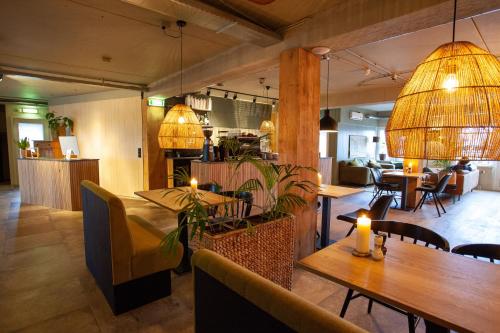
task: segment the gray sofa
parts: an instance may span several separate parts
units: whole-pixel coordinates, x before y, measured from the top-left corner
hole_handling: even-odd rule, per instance
[[[345,184],[365,186],[373,184],[373,182],[370,171],[370,167],[379,167],[383,169],[395,169],[395,165],[390,162],[386,161],[379,162],[365,158],[357,158],[357,163],[353,160],[344,160],[339,162],[339,184]]]

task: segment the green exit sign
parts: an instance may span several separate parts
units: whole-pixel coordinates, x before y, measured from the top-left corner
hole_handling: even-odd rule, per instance
[[[148,106],[163,107],[165,106],[165,100],[163,99],[153,98],[149,98],[148,101]]]

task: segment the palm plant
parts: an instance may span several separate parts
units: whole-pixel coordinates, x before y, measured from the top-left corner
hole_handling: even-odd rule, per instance
[[[235,181],[241,166],[245,163],[251,163],[259,172],[262,177],[263,181],[255,178],[249,179],[238,187],[223,205],[223,210],[219,218],[211,219],[207,209],[208,203],[204,200],[202,192],[192,191],[188,188],[175,188],[167,190],[166,193],[178,192],[176,200],[185,207],[186,214],[184,219],[177,228],[165,236],[160,247],[166,252],[175,251],[182,229],[191,227],[190,236],[192,240],[198,232],[200,240],[207,229],[211,231],[215,229],[221,230],[228,225],[232,229],[236,229],[246,225],[247,232],[251,233],[256,219],[240,218],[232,214],[232,202],[236,201],[239,194],[243,192],[253,192],[259,190],[264,191],[265,201],[263,206],[253,206],[260,208],[262,221],[269,221],[290,215],[293,210],[305,206],[308,202],[298,193],[303,192],[311,192],[318,186],[314,183],[300,178],[303,171],[317,173],[314,168],[291,165],[280,165],[263,161],[255,156],[250,152],[241,152],[240,155],[234,156],[227,160],[232,170],[229,182],[231,186]],[[189,183],[189,176],[186,171],[181,169],[173,176],[185,183]],[[236,152],[236,147],[232,147]]]
[[[29,148],[30,147],[30,143],[28,138],[26,137],[18,141],[16,141],[17,144],[19,149],[25,150]]]

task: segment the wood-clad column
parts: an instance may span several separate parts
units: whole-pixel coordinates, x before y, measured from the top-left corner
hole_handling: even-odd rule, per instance
[[[142,127],[143,139],[142,137],[143,146],[142,150],[143,156],[143,178],[144,190],[150,190],[164,188],[166,183],[166,177],[165,158],[162,149],[160,149],[158,141],[158,133],[165,114],[163,107],[147,107],[147,99],[143,99],[142,104]]]
[[[280,158],[280,162],[312,167],[318,170],[319,144],[320,81],[320,58],[301,48],[285,50],[280,56],[280,72],[279,95],[280,100],[278,146]],[[317,219],[316,207],[317,197],[316,193],[304,194],[309,203],[307,207],[295,212],[297,223],[296,234],[295,255],[297,260],[313,253],[315,246],[316,223]],[[305,171],[303,176],[316,184],[318,175]]]

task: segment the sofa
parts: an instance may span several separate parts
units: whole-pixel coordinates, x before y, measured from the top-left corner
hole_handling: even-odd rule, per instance
[[[464,171],[458,170],[456,173],[456,186],[450,186],[445,189],[445,192],[454,196],[458,196],[458,200],[460,200],[461,196],[468,192],[472,192],[479,184],[479,177],[480,173],[479,170],[468,171]]]
[[[395,165],[387,161],[383,161],[379,162],[374,160],[357,158],[352,160],[344,160],[339,162],[339,184],[345,184],[365,186],[373,184],[373,182],[370,171],[370,167],[377,167],[383,169],[395,169]]]
[[[127,216],[124,205],[119,198],[92,182],[84,180],[81,184],[85,257],[87,267],[104,295],[114,314],[116,315],[169,295],[171,291],[171,275],[170,270],[178,266],[183,254],[183,246],[178,242],[176,251],[164,256],[160,249],[160,244],[165,234],[146,221],[137,216]]]
[[[295,332],[312,333],[321,332],[360,333],[366,331],[332,313],[325,310],[311,303],[274,283],[211,251],[205,249],[197,251],[193,256],[192,260],[194,283],[194,302],[195,332],[199,333],[212,332],[225,333],[234,332],[247,333],[254,332]]]

